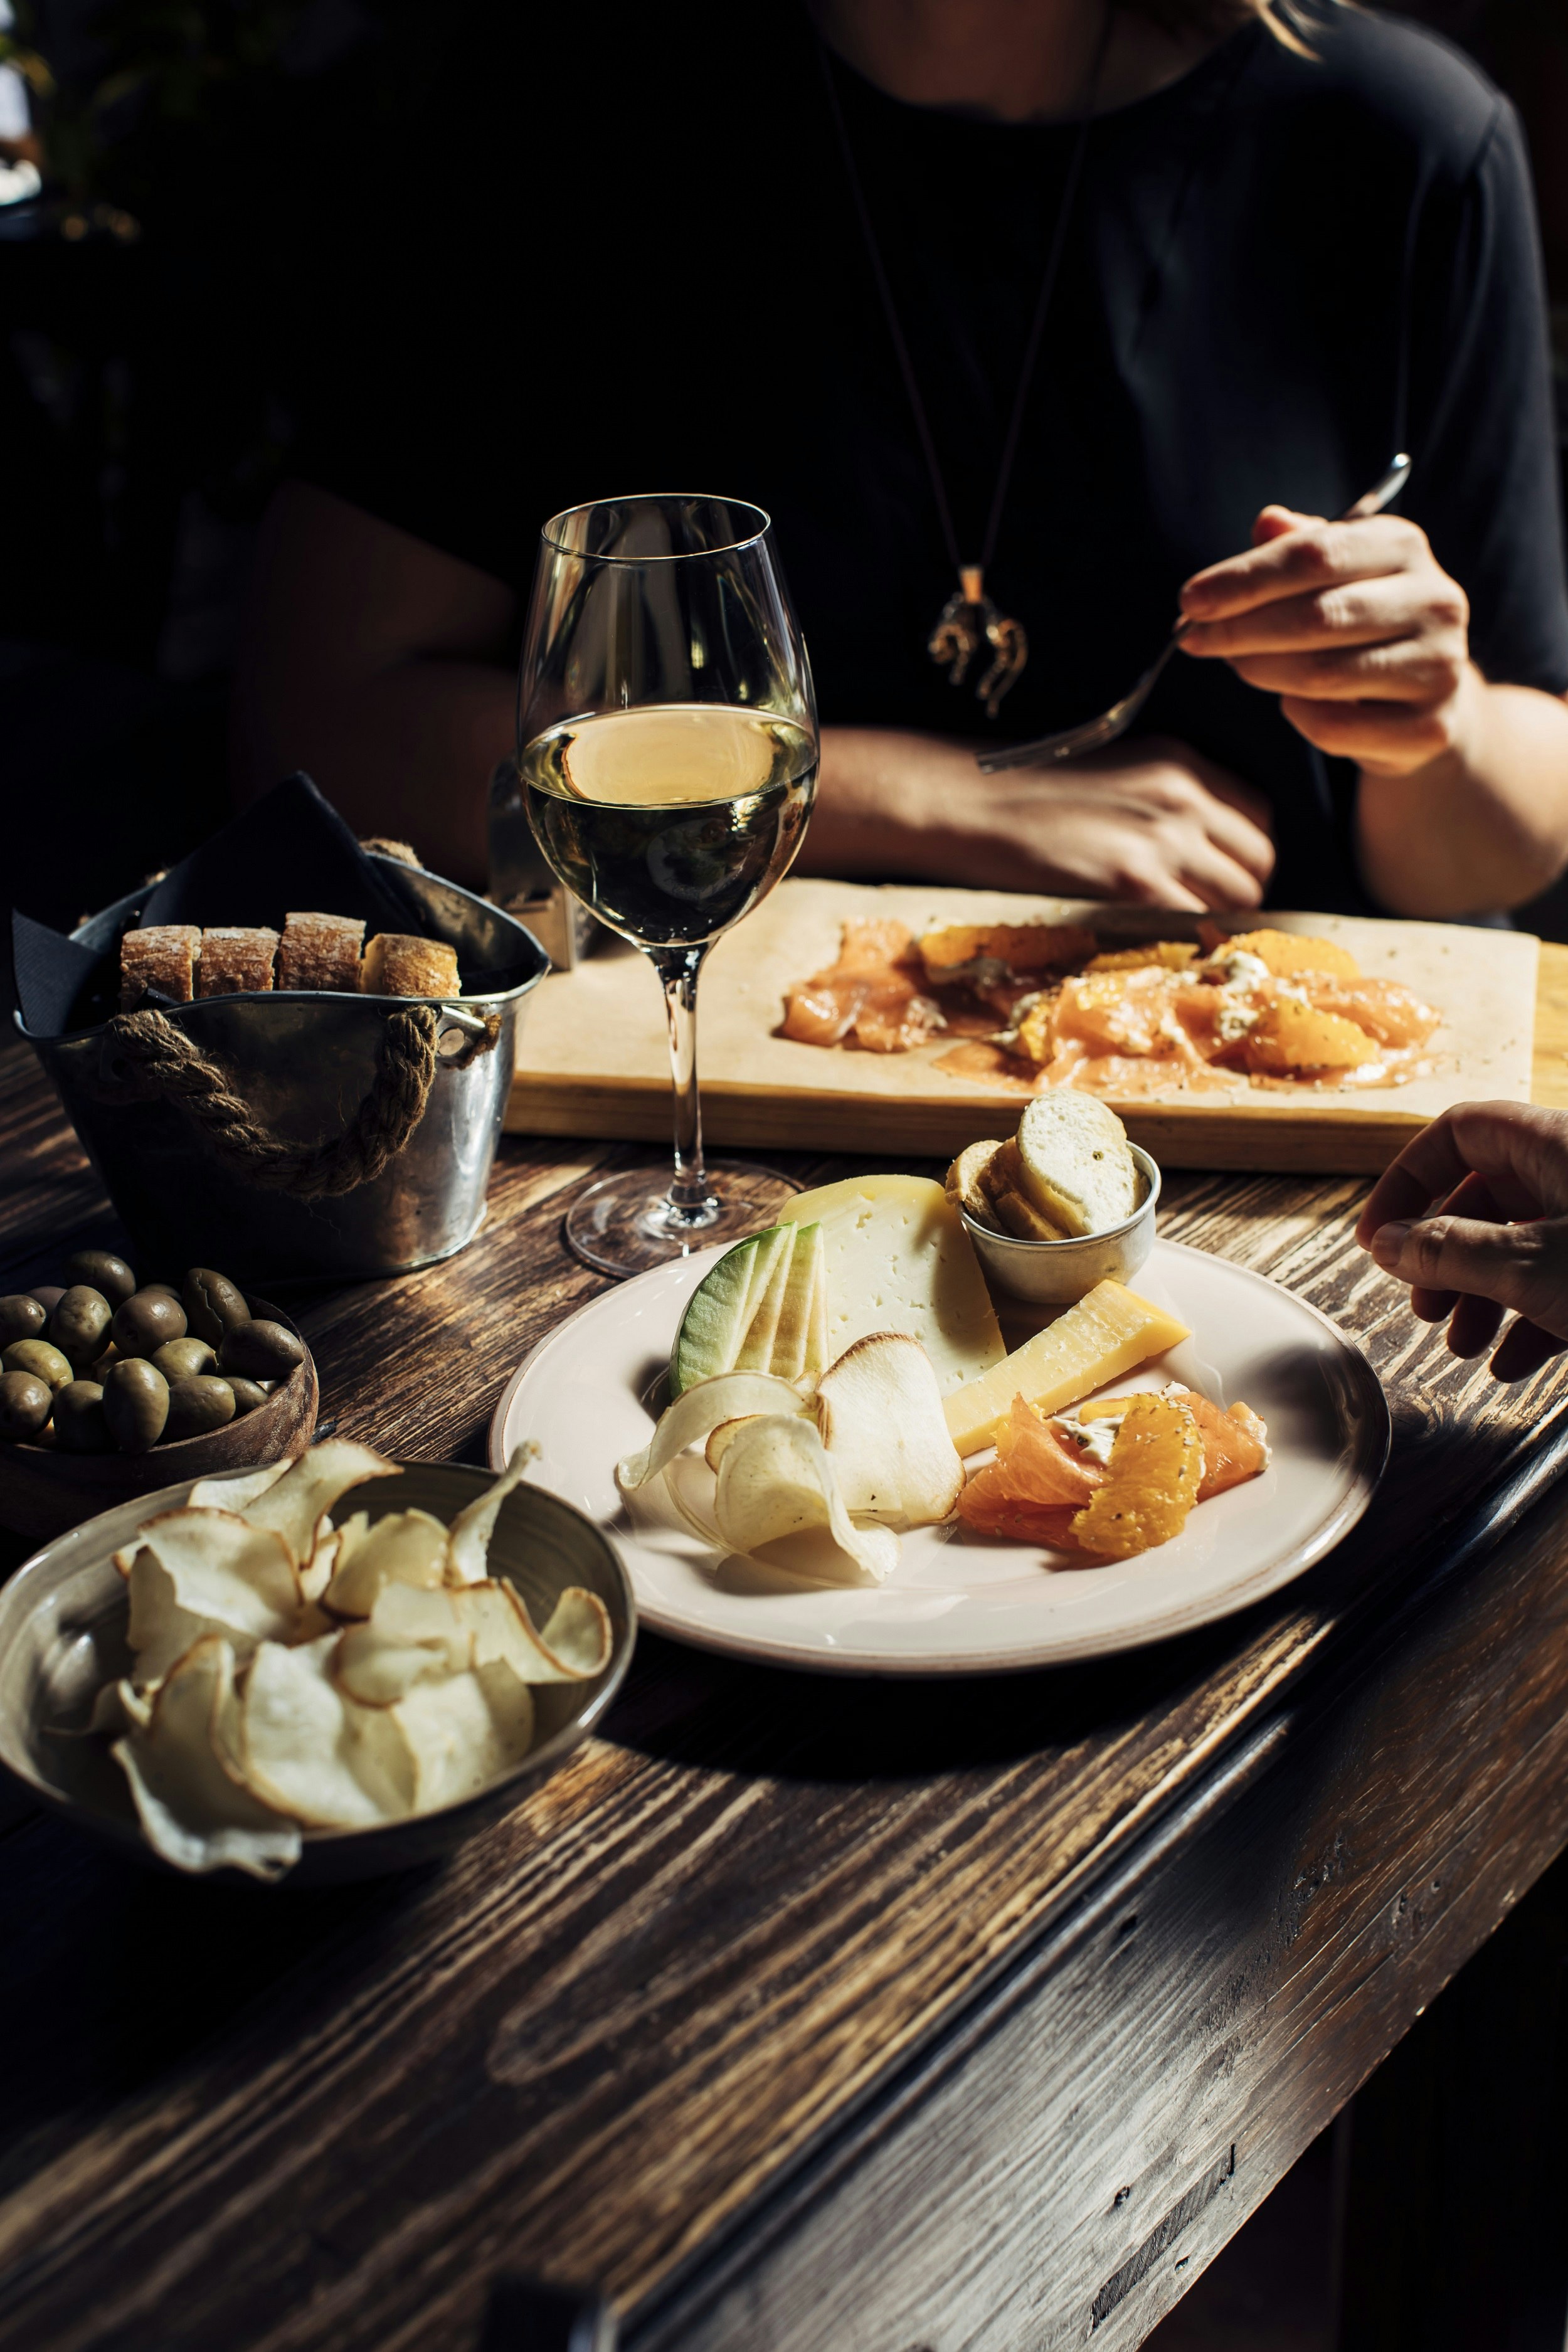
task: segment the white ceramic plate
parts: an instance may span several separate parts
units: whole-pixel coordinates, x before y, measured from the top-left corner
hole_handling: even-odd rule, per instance
[[[686,1530],[667,1506],[618,1495],[613,1465],[647,1442],[654,1418],[645,1402],[665,1368],[686,1300],[720,1253],[713,1249],[638,1276],[584,1307],[540,1343],[509,1382],[490,1425],[490,1465],[498,1468],[525,1439],[542,1449],[532,1478],[589,1516],[617,1542],[647,1625],[705,1647],[790,1666],[863,1673],[924,1675],[995,1671],[1079,1659],[1169,1637],[1247,1606],[1300,1574],[1340,1540],[1363,1513],[1386,1459],[1390,1421],[1381,1387],[1366,1359],[1312,1307],[1261,1276],[1183,1244],[1158,1242],[1135,1286],[1191,1326],[1194,1338],[1109,1387],[1132,1391],[1179,1379],[1225,1406],[1242,1399],[1267,1419],[1274,1459],[1262,1475],[1195,1508],[1178,1538],[1126,1562],[1085,1568],[1073,1556],[953,1529],[923,1529],[903,1537],[900,1564],[886,1585],[849,1590],[816,1588],[715,1552]],[[1007,1328],[1010,1345],[1035,1325]]]

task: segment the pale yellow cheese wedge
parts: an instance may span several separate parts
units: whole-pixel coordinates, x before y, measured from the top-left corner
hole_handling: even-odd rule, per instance
[[[782,1210],[780,1218],[798,1225],[821,1224],[825,1257],[827,1362],[833,1362],[862,1337],[891,1332],[913,1336],[926,1349],[944,1396],[1001,1361],[1005,1349],[983,1274],[957,1210],[940,1183],[890,1172],[849,1179],[797,1195]]]
[[[1046,1412],[1057,1412],[1190,1336],[1188,1328],[1173,1316],[1113,1280],[1104,1280],[1057,1320],[979,1378],[943,1399],[948,1427],[960,1454],[967,1456],[991,1444],[1018,1393]]]

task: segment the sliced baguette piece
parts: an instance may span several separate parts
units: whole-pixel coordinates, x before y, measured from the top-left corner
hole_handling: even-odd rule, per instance
[[[274,962],[280,935],[271,928],[221,926],[204,929],[198,971],[198,993],[204,998],[238,993],[270,992],[274,985]]]
[[[966,1147],[951,1164],[945,1181],[946,1197],[978,1223],[993,1230],[999,1229],[984,1179],[994,1158],[1006,1148],[997,1140],[983,1140]]]
[[[985,1185],[994,1206],[994,1222],[1006,1234],[1025,1240],[1058,1241],[1069,1237],[1064,1226],[1036,1205],[1026,1188],[1016,1139],[1001,1146],[986,1171]]]
[[[288,912],[278,956],[278,987],[286,991],[359,992],[360,967],[364,921],[317,912]]]
[[[1142,1194],[1142,1181],[1129,1150],[1125,1129],[1114,1112],[1097,1097],[1063,1087],[1037,1097],[1024,1110],[1017,1135],[1019,1188],[1036,1207],[1070,1236],[1106,1232],[1134,1215]]]
[[[121,1011],[134,1010],[147,989],[154,990],[172,1002],[190,1002],[195,994],[195,968],[201,950],[201,930],[194,925],[152,925],[126,932],[121,941]]]
[[[423,998],[456,998],[461,993],[457,952],[447,943],[411,935],[382,933],[370,940],[360,970],[361,992],[387,996]]]

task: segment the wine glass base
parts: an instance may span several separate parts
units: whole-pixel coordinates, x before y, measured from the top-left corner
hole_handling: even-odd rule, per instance
[[[652,1179],[646,1170],[626,1170],[589,1186],[574,1202],[563,1222],[564,1239],[576,1256],[595,1270],[621,1279],[663,1265],[713,1245],[731,1244],[773,1224],[788,1199],[803,1189],[797,1181],[761,1164],[709,1159],[706,1165],[713,1196],[711,1215],[703,1222],[691,1222],[673,1214],[667,1178]]]

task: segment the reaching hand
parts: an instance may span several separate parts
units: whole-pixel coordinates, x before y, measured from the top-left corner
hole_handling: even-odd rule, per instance
[[[1358,1223],[1356,1237],[1385,1271],[1412,1285],[1411,1309],[1426,1322],[1450,1318],[1448,1345],[1458,1357],[1476,1357],[1492,1344],[1507,1309],[1517,1314],[1492,1359],[1491,1370],[1502,1381],[1526,1378],[1568,1344],[1568,1114],[1510,1102],[1462,1105],[1443,1114],[1408,1144],[1379,1180]]]
[[[1121,742],[1090,758],[1048,770],[980,773],[972,746],[890,730],[826,729],[819,796],[802,865],[806,872],[923,875],[952,884],[1121,899],[1188,910],[1258,906],[1274,864],[1268,803],[1249,787],[1178,741],[1155,737]]]
[[[1282,714],[1307,740],[1328,754],[1351,758],[1373,774],[1405,775],[1459,746],[1483,685],[1468,656],[1468,603],[1461,587],[1442,571],[1422,530],[1394,515],[1333,523],[1270,505],[1256,520],[1252,551],[1209,567],[1185,583],[1181,605],[1194,623],[1183,643],[1189,656],[1226,659],[1248,684],[1281,697]]]

